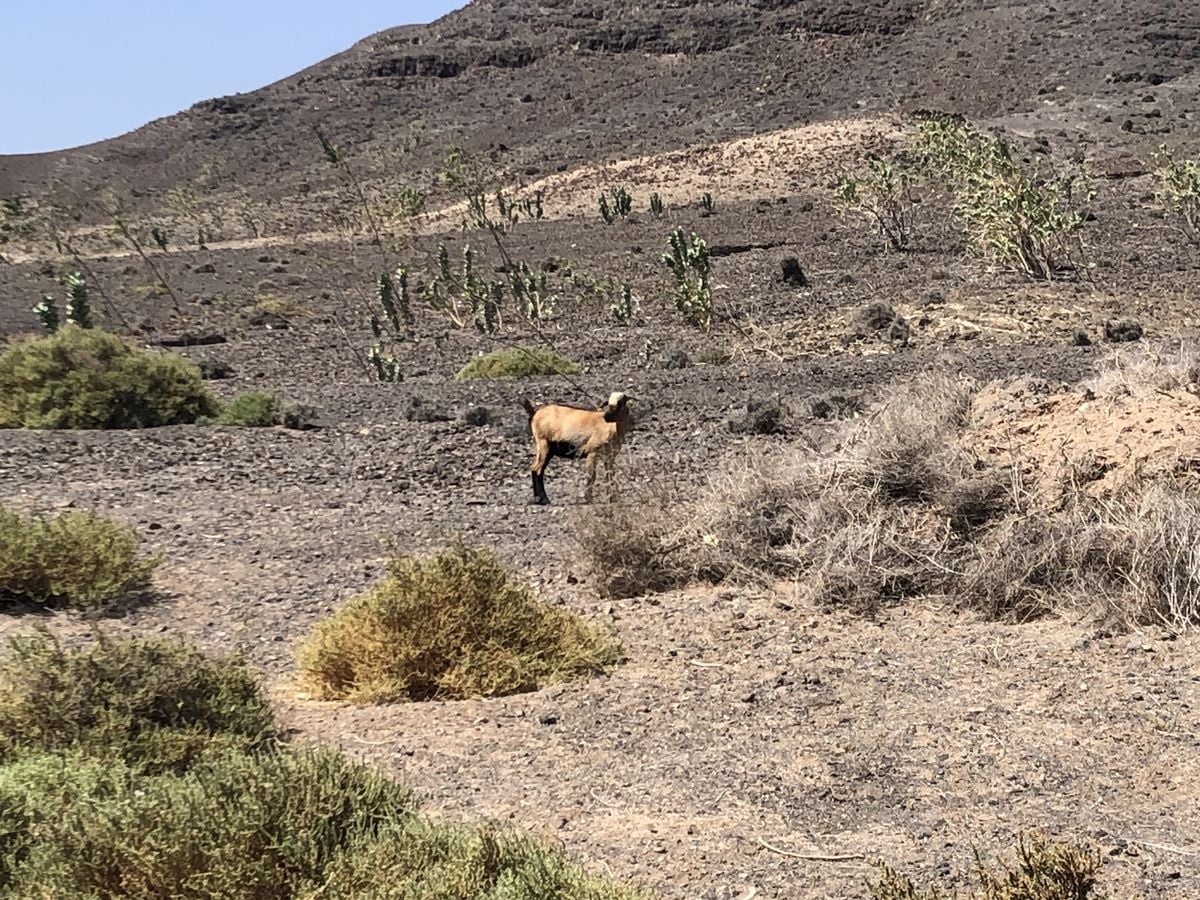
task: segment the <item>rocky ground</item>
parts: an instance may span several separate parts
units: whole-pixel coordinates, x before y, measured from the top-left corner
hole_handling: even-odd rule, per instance
[[[804,607],[786,583],[770,589],[704,588],[617,601],[604,600],[579,557],[574,520],[606,509],[582,507],[579,468],[557,461],[546,476],[552,507],[531,507],[523,398],[593,402],[620,388],[641,398],[624,458],[623,502],[640,503],[658,486],[685,497],[728,454],[775,454],[822,438],[833,410],[871,408],[897,380],[931,367],[1038,384],[1031,406],[1000,391],[976,443],[1000,455],[1014,431],[1050,445],[1071,430],[1037,417],[1046,398],[1092,422],[1091,452],[1146,439],[1191,448],[1143,421],[1136,402],[1113,407],[1134,428],[1115,437],[1076,387],[1137,323],[1143,346],[1195,339],[1198,253],[1153,206],[1150,155],[1158,141],[1193,138],[1195,15],[1170,4],[1063,4],[1055,16],[1024,4],[882,3],[852,5],[708,3],[711,28],[657,6],[624,18],[566,0],[547,4],[537,32],[518,4],[482,3],[431,31],[392,31],[261,93],[211,103],[87,154],[0,160],[0,191],[120,183],[139,217],[215,153],[224,168],[205,188],[232,210],[240,188],[270,209],[270,229],[257,238],[230,225],[219,239],[154,255],[157,274],[101,230],[78,234],[110,326],[203,363],[219,395],[264,388],[317,408],[316,430],[175,427],[133,433],[0,433],[0,501],[24,508],[90,507],[138,527],[149,549],[165,554],[149,599],[102,619],[17,611],[0,617],[0,634],[43,624],[72,640],[103,632],[182,635],[213,651],[242,651],[261,672],[296,740],[332,744],[384,766],[423,793],[436,816],[497,819],[556,839],[600,869],[653,885],[669,898],[860,898],[872,857],[962,886],[975,848],[998,855],[1027,827],[1096,842],[1111,897],[1200,898],[1200,646],[1192,635],[1109,631],[1084,616],[1014,625],[982,622],[934,598],[887,611],[874,621]],[[295,648],[309,628],[380,577],[387,539],[414,553],[436,548],[453,532],[492,548],[543,596],[613,627],[629,659],[607,677],[507,699],[358,708],[309,700],[293,686]],[[383,264],[426,259],[437,241],[487,247],[482,235],[460,232],[455,212],[437,206],[409,245],[341,239],[322,207],[348,201],[346,187],[305,157],[297,141],[323,122],[371,180],[392,166],[415,179],[462,136],[504,176],[545,190],[547,220],[519,225],[507,239],[512,255],[548,269],[630,281],[643,307],[629,326],[614,324],[605,301],[567,291],[541,339],[516,327],[498,341],[422,317],[399,385],[372,383],[358,360],[369,341],[360,305]],[[967,255],[943,208],[926,208],[912,251],[889,253],[868,229],[833,210],[830,180],[866,147],[887,147],[899,132],[899,106],[956,107],[1019,134],[1055,162],[1081,156],[1096,172],[1095,219],[1083,230],[1085,267],[1068,280],[1037,285]],[[704,235],[712,250],[718,319],[710,335],[680,324],[659,257],[674,224]],[[584,366],[580,376],[483,383],[452,379],[474,354],[511,343],[548,343]],[[0,247],[0,331],[9,336],[34,330],[30,308],[66,262]],[[595,213],[595,194],[621,182],[636,194],[632,220],[606,227]],[[746,434],[748,406],[779,403],[779,433]],[[750,15],[774,24],[762,40],[720,25]],[[1183,390],[1166,404],[1187,432],[1195,395]],[[386,155],[422,120],[409,163]],[[662,222],[644,212],[653,189],[673,208]],[[780,278],[786,256],[800,261],[807,285]],[[718,200],[712,216],[695,203],[705,189]]]

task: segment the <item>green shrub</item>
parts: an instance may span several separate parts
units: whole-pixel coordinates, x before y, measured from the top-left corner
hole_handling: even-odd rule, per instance
[[[456,380],[533,377],[562,374],[576,374],[581,370],[578,364],[549,350],[513,347],[495,351],[473,359],[456,374]]]
[[[1034,834],[1028,837],[1018,837],[1016,866],[986,866],[977,852],[974,866],[981,888],[968,896],[974,900],[1100,900],[1101,895],[1095,892],[1102,861],[1098,851],[1071,843],[1055,842],[1040,834]],[[917,887],[909,877],[898,872],[885,863],[877,862],[875,866],[880,870],[879,880],[868,884],[870,900],[940,900],[948,896],[935,887],[927,891]]]
[[[155,354],[137,349],[112,333],[65,324],[52,335],[19,342],[0,355],[0,428],[138,428],[195,422],[198,417],[215,414],[215,403],[203,384],[198,367],[178,356]]]
[[[96,608],[148,587],[153,569],[162,561],[159,557],[139,557],[137,551],[138,537],[133,529],[85,511],[69,511],[54,517],[24,515],[0,505],[0,608],[13,599],[38,605],[88,609]]]
[[[1174,215],[1180,221],[1179,230],[1191,241],[1200,243],[1200,160],[1194,159],[1177,160],[1167,146],[1162,144],[1154,157],[1160,166],[1154,173],[1158,183],[1158,199],[1166,211]]]
[[[835,199],[844,212],[853,212],[869,220],[894,250],[901,250],[907,247],[913,231],[917,201],[913,193],[913,177],[900,161],[886,158],[874,153],[868,153],[864,158],[867,168],[865,172],[840,176],[835,189]]]
[[[279,424],[282,412],[279,398],[271,392],[252,391],[239,394],[223,405],[215,420],[217,425],[248,427],[268,427]]]
[[[455,900],[649,900],[652,894],[589,875],[560,850],[522,835],[489,827],[476,828],[429,824],[415,820],[400,828],[390,830],[361,850],[343,856],[331,869],[320,896],[329,900],[347,900],[368,896],[377,900],[417,900],[422,897]]]
[[[296,897],[303,885],[321,885],[325,869],[347,849],[365,846],[385,828],[401,825],[417,807],[410,791],[382,775],[329,750],[253,754],[225,751],[204,754],[185,775],[145,775],[120,763],[70,755],[29,757],[0,768],[0,888],[13,896],[128,898],[188,897],[227,900]]]
[[[530,588],[517,582],[490,552],[466,548],[459,541],[430,559],[397,558],[390,563],[386,580],[317,627],[300,652],[301,676],[306,685],[321,697],[367,702],[489,696],[527,691],[603,670],[619,661],[620,646],[570,612],[537,602]]]
[[[0,761],[20,754],[72,749],[94,757],[122,759],[132,767],[153,771],[184,769],[202,750],[215,745],[252,749],[269,746],[277,736],[272,714],[254,676],[236,659],[212,660],[183,644],[153,640],[101,641],[87,650],[65,650],[43,634],[10,640],[9,653],[0,660]]]
[[[928,172],[947,183],[954,196],[956,214],[963,226],[971,250],[1037,280],[1053,279],[1076,267],[1082,250],[1076,235],[1088,220],[1087,210],[1078,206],[1081,193],[1084,205],[1091,202],[1093,192],[1080,189],[1083,180],[1078,175],[1061,171],[1044,171],[1021,161],[1017,149],[1002,137],[984,134],[955,116],[934,116],[919,123],[916,151]]]
[[[675,306],[689,325],[708,331],[712,323],[712,294],[709,280],[710,270],[710,260],[706,242],[695,234],[686,237],[682,229],[677,227],[671,233],[668,239],[668,250],[661,258],[664,264],[671,270],[675,280]]]

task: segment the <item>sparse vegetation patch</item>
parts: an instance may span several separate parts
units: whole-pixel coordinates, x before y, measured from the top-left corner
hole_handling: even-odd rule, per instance
[[[139,555],[137,534],[133,529],[86,511],[67,511],[57,515],[25,515],[0,505],[0,609],[14,601],[41,607],[63,607],[81,610],[98,609],[146,588],[161,558]]]
[[[1103,895],[1097,891],[1102,860],[1097,850],[1076,843],[1055,841],[1042,834],[1018,837],[1015,863],[1011,866],[1004,863],[989,865],[976,853],[975,872],[978,888],[969,895],[970,900],[1101,900]],[[886,863],[875,862],[879,877],[867,880],[870,900],[948,900],[952,896],[935,887],[927,889],[919,888],[910,877],[898,872]]]
[[[474,358],[454,376],[459,380],[514,378],[577,374],[580,370],[580,365],[552,351],[536,348],[509,347]]]
[[[540,603],[528,587],[518,582],[490,553],[456,543],[431,559],[394,558],[382,583],[316,628],[299,654],[303,682],[319,696],[369,702],[500,695],[524,691],[602,671],[619,660],[620,648],[611,638],[568,611]]]
[[[179,356],[154,354],[137,348],[112,333],[65,324],[49,336],[19,341],[0,355],[0,428],[138,428],[190,423],[216,412],[216,404],[204,385],[198,367]]]

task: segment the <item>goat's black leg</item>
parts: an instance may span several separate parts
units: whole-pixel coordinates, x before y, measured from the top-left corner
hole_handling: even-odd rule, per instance
[[[545,492],[543,474],[536,471],[532,473],[532,484],[534,496],[534,503],[541,505],[549,505],[549,500]]]

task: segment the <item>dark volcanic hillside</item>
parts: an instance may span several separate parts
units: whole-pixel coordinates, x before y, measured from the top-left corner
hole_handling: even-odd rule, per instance
[[[1138,134],[1168,135],[1200,113],[1196,95],[1200,49],[1200,7],[1163,0],[1070,0],[1052,5],[1021,0],[858,0],[834,4],[816,0],[708,0],[627,5],[606,0],[481,0],[428,26],[397,28],[371,36],[339,55],[259,91],[207,101],[119,138],[69,152],[0,158],[0,194],[40,194],[52,179],[84,192],[106,185],[130,188],[143,199],[205,172],[219,172],[212,187],[238,185],[255,196],[287,196],[316,187],[327,177],[312,130],[319,126],[368,172],[422,178],[454,144],[492,152],[494,163],[508,174],[529,179],[585,163],[723,140],[833,117],[918,107],[946,108],[985,118],[1036,113],[1044,125],[1105,143],[1104,156],[1116,156]]]

